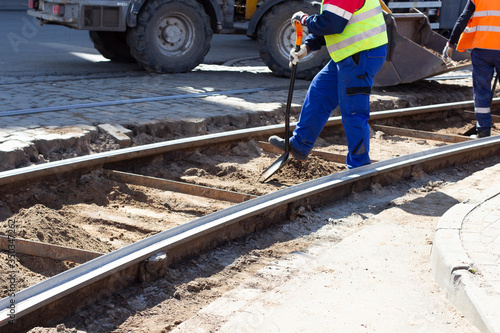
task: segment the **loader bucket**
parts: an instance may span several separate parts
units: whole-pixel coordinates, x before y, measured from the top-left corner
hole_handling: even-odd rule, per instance
[[[374,86],[382,87],[414,82],[423,79],[461,68],[470,65],[470,53],[453,52],[453,62],[446,63],[442,60],[441,55],[447,41],[447,39],[433,31],[426,16],[422,12],[417,12],[398,14],[390,14],[384,13],[386,23],[389,42],[388,47],[387,59],[382,68],[375,78]],[[457,65],[454,61],[461,62]]]

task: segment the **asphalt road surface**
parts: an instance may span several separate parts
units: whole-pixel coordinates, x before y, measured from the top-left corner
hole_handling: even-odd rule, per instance
[[[127,71],[142,70],[136,63],[125,64],[112,63],[100,55],[91,42],[87,31],[77,30],[55,25],[48,25],[40,26],[37,19],[27,15],[25,11],[9,11],[0,11],[0,75],[7,75],[11,76],[17,73],[54,74],[100,73],[104,72],[109,73]],[[236,59],[252,57],[259,57],[257,42],[243,35],[214,35],[210,52],[206,55],[204,63],[209,64],[219,64]]]

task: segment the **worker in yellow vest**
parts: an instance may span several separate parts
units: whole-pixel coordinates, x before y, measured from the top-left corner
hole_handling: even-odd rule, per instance
[[[443,59],[451,58],[455,43],[458,51],[463,52],[466,50],[471,50],[471,58],[473,70],[473,90],[476,121],[477,138],[491,136],[491,115],[490,102],[492,94],[491,87],[491,82],[496,68],[497,76],[500,71],[500,0],[469,0],[466,5],[461,15],[458,19],[450,36],[448,42],[443,51]]]
[[[370,163],[369,152],[370,130],[368,123],[370,116],[370,96],[375,76],[384,64],[386,58],[388,41],[385,22],[379,0],[323,0],[320,14],[310,16],[302,12],[295,13],[291,19],[292,25],[297,21],[308,29],[309,34],[297,53],[293,48],[290,53],[290,66],[298,63],[300,59],[326,45],[331,59],[312,81],[304,101],[299,120],[290,140],[290,150],[295,159],[306,161],[309,154],[333,110],[339,105],[347,141],[348,151],[346,163],[350,169]],[[285,140],[277,136],[271,136],[268,141],[273,145],[283,150],[285,149]]]

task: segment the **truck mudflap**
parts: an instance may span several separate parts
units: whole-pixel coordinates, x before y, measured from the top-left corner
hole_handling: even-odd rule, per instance
[[[80,30],[111,31],[126,31],[126,19],[127,11],[130,1],[125,0],[36,0],[32,2],[31,8],[26,14],[40,19],[41,24],[57,24]]]
[[[390,86],[413,82],[448,72],[470,65],[470,53],[454,52],[453,58],[453,62],[445,63],[442,59],[441,54],[446,44],[447,39],[433,31],[426,16],[420,12],[416,11],[412,13],[398,14],[392,14],[384,13],[389,38],[387,59],[381,70],[375,78],[374,86]]]

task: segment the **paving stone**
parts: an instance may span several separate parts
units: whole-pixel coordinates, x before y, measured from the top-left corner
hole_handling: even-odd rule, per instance
[[[24,142],[32,142],[35,138],[35,136],[25,132],[27,131],[19,131],[21,132],[12,133],[9,138],[10,140],[14,140]]]
[[[127,147],[130,146],[131,142],[131,131],[121,126],[117,127],[110,124],[102,124],[97,127],[112,137],[119,145],[123,147]]]
[[[32,144],[28,142],[19,141],[15,140],[9,140],[0,144],[0,171],[6,170],[29,164],[30,162],[34,162],[38,161],[38,152]]]
[[[30,143],[28,142],[16,140],[9,140],[0,144],[0,151],[3,152],[12,152],[18,150],[22,150],[30,146]]]

